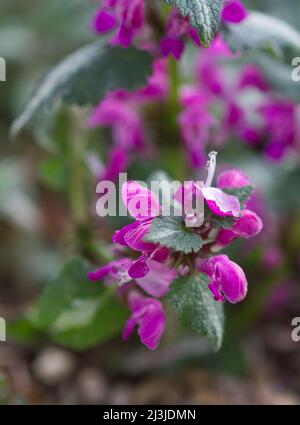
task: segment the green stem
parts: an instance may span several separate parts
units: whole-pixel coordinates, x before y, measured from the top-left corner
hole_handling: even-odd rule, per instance
[[[180,111],[180,99],[179,95],[180,83],[180,75],[177,61],[172,55],[169,59],[169,72],[171,84],[170,94],[169,101],[169,106],[171,114],[172,121],[175,126],[176,131],[177,129],[177,116]]]
[[[86,174],[83,160],[85,147],[83,139],[75,136],[70,142],[70,171],[71,169],[70,178],[70,206],[76,229],[77,228],[85,227],[88,223],[88,204],[86,196]]]

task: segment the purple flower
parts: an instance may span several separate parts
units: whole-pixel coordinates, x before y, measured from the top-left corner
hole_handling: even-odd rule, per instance
[[[135,102],[132,94],[122,90],[118,90],[109,94],[107,98],[100,103],[93,112],[89,119],[88,123],[90,127],[94,127],[107,126],[112,127],[114,139],[117,146],[121,147],[126,150],[133,149],[141,150],[146,145],[146,138],[142,120],[137,108],[135,106]]]
[[[190,163],[193,168],[199,168],[206,164],[206,157],[205,148],[209,141],[212,130],[216,124],[216,121],[207,106],[209,101],[209,97],[197,89],[193,89],[189,88],[182,91],[181,101],[184,108],[178,118],[182,137],[186,146]]]
[[[162,53],[164,57],[172,55],[178,60],[180,59],[184,51],[185,47],[185,37],[188,36],[192,40],[199,46],[201,46],[201,41],[198,32],[191,27],[190,21],[188,17],[183,17],[180,13],[178,9],[174,8],[171,12],[168,18],[166,34],[161,41],[160,45]]]
[[[225,298],[231,303],[236,303],[241,301],[246,297],[248,284],[244,273],[241,267],[232,261],[225,255],[219,255],[206,260],[202,265],[202,271],[210,277],[211,281],[209,285],[209,288],[213,294],[216,301],[225,302]]]
[[[114,141],[114,146],[109,155],[108,162],[105,169],[98,180],[108,180],[115,181],[120,173],[126,171],[131,161],[132,152],[146,152],[148,143],[143,121],[136,102],[135,95],[122,90],[118,90],[109,94],[95,109],[89,118],[88,124],[91,128],[104,126],[111,127]]]
[[[159,201],[157,197],[154,193],[140,185],[138,182],[133,181],[129,181],[124,183],[122,187],[122,198],[125,205],[131,216],[139,220],[154,217],[159,215],[160,211],[160,205]]]
[[[152,350],[157,349],[161,338],[165,330],[166,318],[161,302],[152,298],[142,296],[142,295],[135,291],[130,291],[128,298],[128,302],[132,313],[130,317],[127,321],[124,329],[123,336],[124,340],[128,340],[130,336],[133,332],[136,326],[138,326],[138,334],[143,344],[148,348]]]
[[[211,152],[209,155],[210,158],[207,165],[208,175],[205,184],[199,185],[199,183],[193,182],[193,184],[184,185],[179,189],[175,195],[175,199],[181,202],[185,207],[185,213],[186,211],[186,204],[191,204],[191,200],[194,196],[199,197],[203,196],[210,210],[216,215],[220,216],[239,217],[241,213],[241,208],[240,203],[237,197],[228,194],[224,192],[220,188],[212,187],[212,184],[216,168],[216,152]]]
[[[139,98],[142,103],[149,103],[149,101],[160,101],[166,99],[169,93],[170,87],[170,79],[168,71],[167,60],[165,59],[159,59],[154,62],[153,67],[153,73],[149,79],[146,87],[137,91],[137,98]]]
[[[116,33],[112,41],[113,44],[119,44],[127,49],[132,43],[134,38],[142,33],[145,26],[145,4],[144,0],[102,0],[100,8],[94,18],[92,24],[93,30],[101,35],[116,29]]]
[[[239,23],[244,20],[245,20],[248,15],[247,9],[245,7],[241,1],[237,0],[226,0],[225,5],[222,12],[222,17],[225,22],[234,23]]]
[[[268,102],[258,109],[264,119],[265,125],[264,131],[268,139],[268,143],[266,147],[266,152],[267,156],[274,160],[281,160],[287,151],[291,146],[295,145],[299,136],[299,126],[298,109],[297,105],[290,101],[272,101]]]
[[[172,282],[173,282],[177,275],[176,271],[167,266],[167,265],[150,259],[146,262],[148,270],[148,273],[143,277],[135,279],[136,283],[148,294],[154,297],[159,298],[163,297],[169,292],[169,288]]]
[[[236,189],[244,187],[250,185],[251,183],[248,176],[245,173],[238,169],[231,169],[233,170],[228,170],[221,173],[218,177],[217,182],[217,186],[221,189],[225,189],[225,188],[229,189],[233,188]]]
[[[240,216],[241,212],[241,208],[239,200],[235,196],[229,195],[224,192],[219,188],[211,187],[215,172],[216,168],[216,152],[211,152],[209,155],[210,159],[208,163],[208,174],[207,179],[205,183],[205,187],[201,189],[203,197],[204,197],[209,207],[214,214],[221,216],[227,216],[236,217]]]
[[[213,213],[219,216],[239,217],[241,211],[240,204],[239,200],[235,196],[229,195],[217,188],[209,187],[202,189],[202,193],[207,202],[208,206]]]
[[[158,298],[165,296],[169,291],[169,287],[172,282],[177,276],[176,272],[165,264],[162,263],[155,260],[155,254],[150,256],[143,254],[139,260],[134,261],[128,258],[122,258],[112,262],[102,267],[95,271],[87,273],[89,278],[93,282],[102,280],[107,284],[117,283],[120,287],[130,282],[135,283],[149,295]]]
[[[254,87],[262,92],[267,92],[271,89],[265,78],[262,72],[257,66],[250,64],[245,66],[240,76],[239,87],[241,89],[242,89],[250,87]]]
[[[121,285],[128,282],[132,279],[131,278],[128,273],[128,270],[132,263],[132,260],[125,258],[120,259],[112,262],[102,267],[95,271],[88,273],[88,276],[91,281],[95,281],[104,280],[109,284],[113,283],[117,283]]]
[[[103,173],[97,177],[99,181],[103,180],[116,181],[119,176],[119,174],[126,171],[130,162],[130,158],[128,153],[124,149],[116,147],[111,151],[108,162]]]
[[[150,242],[146,242],[144,239],[150,230],[151,225],[154,218],[149,218],[144,220],[138,220],[126,226],[120,230],[116,231],[112,239],[114,243],[117,243],[123,246],[127,246],[134,250],[139,251],[152,251],[156,249],[156,245]]]
[[[249,239],[254,237],[258,235],[262,231],[263,227],[263,223],[260,217],[254,212],[250,210],[246,209],[242,211],[242,215],[231,229],[221,229],[218,233],[217,242],[223,247],[228,245],[238,238],[242,238]]]

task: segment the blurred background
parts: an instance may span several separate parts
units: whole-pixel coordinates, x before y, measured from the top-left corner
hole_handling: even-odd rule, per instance
[[[56,0],[0,0],[0,55],[7,60],[7,81],[0,84],[0,233],[1,237],[0,260],[0,317],[6,318],[8,342],[0,344],[0,404],[83,403],[125,404],[130,403],[187,403],[232,404],[249,403],[272,404],[298,404],[300,400],[300,344],[292,341],[292,319],[300,315],[300,199],[299,194],[300,180],[299,157],[289,158],[281,164],[266,161],[261,153],[241,144],[228,144],[222,153],[224,162],[246,170],[259,185],[259,195],[255,202],[259,206],[265,222],[266,231],[262,239],[251,244],[236,244],[230,251],[231,257],[244,267],[251,285],[249,297],[241,306],[227,307],[226,338],[222,349],[218,354],[212,353],[206,342],[196,336],[171,325],[164,343],[156,353],[149,352],[137,342],[123,343],[119,335],[92,348],[78,351],[56,342],[49,335],[34,328],[29,318],[36,299],[46,285],[57,274],[62,262],[62,252],[74,251],[67,198],[68,169],[61,156],[63,133],[61,126],[66,127],[65,110],[59,112],[50,136],[45,132],[36,130],[35,134],[25,132],[16,139],[9,138],[9,128],[37,83],[46,72],[67,54],[96,38],[90,30],[90,21],[98,5],[97,1],[71,0],[67,2]],[[281,18],[300,30],[300,3],[296,0],[250,0],[245,3],[252,9],[260,10]],[[97,140],[97,133],[92,132],[87,137],[93,147]],[[142,169],[137,167],[131,172],[137,178]],[[89,190],[93,193],[94,187],[92,182]],[[113,227],[118,228],[120,223],[113,223]],[[294,89],[300,90],[300,82]]]

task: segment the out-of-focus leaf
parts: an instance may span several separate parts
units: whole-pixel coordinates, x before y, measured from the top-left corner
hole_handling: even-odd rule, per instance
[[[212,344],[215,350],[219,350],[222,344],[224,329],[224,319],[223,304],[215,301],[208,287],[209,279],[206,275],[199,273],[196,275],[180,277],[171,285],[171,290],[168,296],[170,303],[176,310],[183,324],[190,327],[195,331],[208,338]]]
[[[40,168],[40,175],[43,182],[50,188],[54,190],[60,190],[65,188],[68,180],[68,168],[66,167],[66,163],[65,159],[58,157],[53,157],[48,159],[41,163]]]
[[[296,68],[292,66],[290,59],[288,62],[279,62],[275,60],[272,57],[262,54],[255,54],[253,57],[253,63],[256,63],[262,70],[266,79],[269,83],[277,92],[277,93],[294,101],[299,102],[300,100],[300,91],[298,88],[299,83],[293,81],[292,76],[292,72]],[[300,53],[300,47],[299,50]]]
[[[27,173],[23,163],[19,160],[13,158],[9,158],[0,162],[0,216],[16,224],[25,230],[35,230],[39,224],[39,214],[33,202],[32,197],[28,183]]]
[[[12,134],[15,135],[26,126],[36,120],[42,118],[43,114],[53,111],[61,102],[80,105],[95,104],[101,100],[108,91],[119,88],[130,89],[134,89],[141,86],[146,83],[148,77],[151,73],[152,58],[150,54],[135,48],[125,49],[117,46],[113,47],[107,45],[105,41],[101,41],[84,47],[69,56],[65,59],[51,71],[50,71],[36,91],[22,113],[12,126]]]
[[[117,301],[114,291],[100,283],[96,285],[88,280],[87,275],[90,267],[83,259],[77,258],[66,263],[62,270],[54,281],[47,286],[38,302],[36,316],[33,322],[37,328],[49,331],[54,339],[60,343],[69,347],[80,350],[91,347],[112,337],[120,332],[128,315],[127,309]]]
[[[30,317],[22,316],[11,322],[7,323],[7,334],[9,340],[14,340],[18,342],[27,343],[33,343],[39,341],[41,334],[34,326],[32,322]]]
[[[53,329],[54,339],[58,342],[73,349],[82,350],[92,347],[107,340],[120,333],[128,316],[128,312],[126,308],[118,302],[114,294],[108,291],[102,294],[101,299],[97,301],[91,300],[83,302],[72,310],[64,313],[63,317],[56,321]]]
[[[170,5],[175,5],[180,11],[183,16],[187,16],[191,19],[191,23],[194,28],[198,29],[201,40],[204,47],[208,47],[211,43],[215,37],[219,28],[220,21],[223,4],[223,0],[165,0],[166,3]]]
[[[294,54],[299,53],[300,45],[300,35],[296,30],[286,23],[276,18],[266,14],[258,12],[251,12],[246,20],[245,20],[239,24],[233,24],[225,25],[223,29],[226,40],[234,51],[240,51],[257,50],[272,51],[275,53],[280,53],[284,56],[292,58]]]

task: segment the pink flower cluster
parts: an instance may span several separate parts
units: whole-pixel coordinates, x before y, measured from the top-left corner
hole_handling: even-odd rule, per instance
[[[134,155],[138,155],[142,153],[144,157],[151,153],[151,147],[146,132],[142,112],[142,108],[146,105],[152,102],[163,101],[167,98],[169,90],[169,79],[167,71],[167,64],[164,59],[160,59],[154,62],[152,76],[149,78],[147,86],[134,92],[130,92],[123,90],[119,90],[109,93],[107,97],[96,107],[89,119],[88,124],[91,128],[102,127],[108,127],[112,129],[114,145],[110,153],[108,163],[103,173],[97,177],[100,180],[116,180],[119,174],[127,170],[131,162]]]
[[[92,22],[92,27],[95,32],[101,35],[113,31],[114,35],[111,41],[114,44],[118,44],[126,48],[130,46],[137,37],[142,38],[145,34],[149,38],[146,14],[146,0],[102,0],[99,8]],[[198,31],[192,27],[188,17],[184,17],[179,13],[178,9],[174,7],[171,11],[166,24],[165,34],[160,43],[161,52],[164,56],[173,55],[176,59],[180,59],[185,47],[185,38],[188,37],[194,41],[198,46],[201,46],[201,40]],[[226,0],[224,6],[222,13],[222,18],[225,22],[234,23],[238,23],[244,20],[247,16],[247,11],[241,1],[237,0]]]
[[[89,274],[89,278],[93,281],[103,280],[108,284],[115,283],[119,284],[119,293],[127,301],[132,313],[125,327],[123,337],[127,339],[136,326],[142,342],[150,349],[156,349],[165,329],[166,319],[162,304],[159,300],[169,292],[171,284],[177,276],[188,274],[192,271],[183,260],[178,262],[178,253],[163,245],[147,241],[146,237],[150,231],[153,220],[161,214],[162,207],[156,195],[136,182],[132,181],[124,184],[122,191],[123,202],[135,221],[115,233],[113,237],[113,243],[139,253],[139,258],[122,257],[107,265]],[[216,152],[211,152],[206,182],[200,186],[195,181],[182,186],[174,196],[176,200],[180,199],[185,202],[180,195],[184,191],[185,196],[190,197],[195,196],[204,199],[210,212],[199,227],[192,229],[204,239],[203,249],[190,257],[196,271],[206,273],[210,278],[209,288],[215,300],[223,302],[227,300],[233,304],[241,301],[246,297],[248,284],[244,273],[240,266],[233,262],[225,255],[217,255],[210,257],[217,251],[237,238],[250,238],[259,234],[263,226],[262,222],[258,215],[249,209],[245,209],[236,196],[226,193],[226,189],[238,189],[249,186],[250,182],[247,176],[239,170],[231,170],[224,172],[219,176],[216,187],[212,186],[216,165]],[[211,219],[213,217],[228,217],[233,219],[232,228],[227,230],[215,228]],[[191,218],[182,215],[183,222]]]
[[[211,47],[201,52],[197,66],[197,85],[183,87],[181,91],[181,99],[182,111],[179,117],[179,121],[182,137],[186,147],[190,164],[195,168],[201,167],[205,162],[205,151],[208,146],[218,149],[228,141],[233,138],[243,141],[253,149],[264,151],[266,158],[276,161],[281,160],[290,152],[299,151],[300,127],[300,112],[299,105],[289,100],[282,99],[273,93],[262,72],[256,65],[246,65],[235,78],[233,82],[228,79],[228,72],[220,61],[233,58],[233,55],[223,40],[217,36]]]

